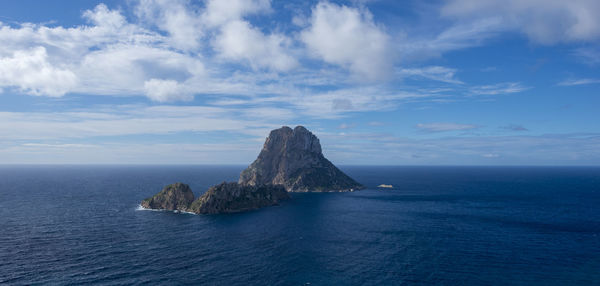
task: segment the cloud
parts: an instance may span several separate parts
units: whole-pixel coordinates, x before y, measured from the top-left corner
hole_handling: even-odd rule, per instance
[[[318,134],[330,160],[346,164],[373,164],[378,165],[385,164],[396,165],[400,162],[405,165],[485,165],[490,163],[489,159],[494,159],[494,164],[503,165],[590,165],[597,166],[600,161],[600,134],[596,133],[581,134],[577,133],[553,134],[530,136],[446,136],[439,138],[429,138],[423,139],[399,137],[384,133],[346,132],[342,133]]]
[[[338,126],[339,129],[350,129],[356,127],[356,124],[354,123],[349,124],[347,123],[343,123]]]
[[[284,34],[274,33],[267,34],[255,27],[249,21],[243,20],[246,16],[254,14],[267,13],[271,12],[270,0],[256,0],[246,1],[242,0],[228,1],[211,0],[206,3],[206,8],[201,17],[201,21],[210,29],[218,29],[212,41],[214,49],[221,59],[250,64],[253,70],[257,70],[265,68],[274,71],[287,71],[297,66],[298,62],[292,55],[291,48],[292,40]]]
[[[101,26],[108,27],[113,29],[117,29],[123,27],[127,23],[125,18],[119,11],[113,10],[109,10],[105,4],[101,3],[96,6],[93,10],[87,10],[83,12],[82,16],[90,22],[97,26]]]
[[[193,96],[179,83],[177,81],[171,80],[152,79],[145,82],[144,86],[146,94],[151,100],[159,102],[177,101],[180,100],[185,101],[189,101],[193,99]]]
[[[469,130],[479,128],[477,125],[463,124],[443,122],[439,122],[435,123],[420,123],[416,125],[417,128],[428,132],[437,132],[456,131]]]
[[[204,31],[198,10],[186,1],[182,0],[140,0],[135,10],[137,16],[141,19],[156,26],[161,30],[169,33],[169,44],[173,47],[185,51],[192,50],[196,50],[201,47],[201,40],[204,34]]]
[[[277,114],[275,109],[270,110],[262,109],[255,112],[246,112],[246,109],[197,106],[183,106],[161,105],[152,106],[140,105],[112,105],[110,106],[94,106],[74,112],[0,112],[0,138],[13,141],[26,140],[61,140],[83,138],[96,138],[116,136],[149,134],[160,135],[184,132],[234,131],[244,134],[259,130],[265,134],[271,129],[279,125],[269,121],[280,122],[290,118],[290,113],[281,113]],[[160,81],[159,84],[171,84]],[[263,112],[271,116],[263,116]]]
[[[463,84],[463,82],[455,78],[456,71],[458,70],[454,69],[440,66],[427,66],[429,67],[417,68],[407,68],[401,69],[397,72],[402,76],[409,77],[420,77],[432,80],[437,81],[454,84]]]
[[[493,153],[485,153],[487,154],[483,154],[482,157],[489,158],[496,158],[500,157],[500,155]]]
[[[77,83],[77,76],[69,69],[54,66],[49,62],[47,53],[45,47],[38,47],[28,50],[21,50],[15,51],[11,57],[6,57],[0,58],[0,87],[18,87],[21,92],[32,95],[58,97],[63,95],[73,89]]]
[[[517,82],[509,82],[505,83],[500,83],[492,85],[475,86],[470,89],[470,93],[478,95],[492,95],[505,94],[518,93],[529,89],[529,87],[526,87]]]
[[[475,21],[483,19],[500,19],[505,30],[517,30],[528,36],[532,41],[543,44],[553,44],[565,42],[595,41],[600,39],[600,19],[596,15],[600,8],[600,2],[593,0],[576,0],[572,1],[554,0],[491,0],[487,1],[467,0],[452,0],[445,4],[440,11],[443,17],[457,19],[462,22]]]
[[[92,162],[99,164],[193,164],[201,162],[220,162],[220,164],[245,164],[257,158],[255,152],[260,149],[260,143],[248,141],[244,142],[192,143],[149,143],[141,144],[121,142],[101,142],[93,144],[45,143],[33,143],[13,144],[6,146],[0,145],[0,154],[3,158],[3,163],[58,164],[88,164]]]
[[[408,102],[419,99],[429,99],[435,95],[419,93],[399,91],[390,91],[377,86],[364,86],[366,87],[346,88],[342,88],[327,92],[318,92],[307,94],[302,93],[276,97],[270,99],[276,102],[281,102],[294,106],[299,113],[315,118],[340,118],[351,112],[382,111],[393,110],[401,102]]]
[[[320,2],[312,9],[312,16],[309,21],[310,25],[301,32],[300,38],[313,56],[319,58],[328,63],[344,67],[356,74],[371,80],[379,79],[388,75],[393,61],[393,56],[390,51],[389,38],[382,27],[376,25],[371,14],[368,10],[341,6],[327,2]]]
[[[214,41],[214,46],[219,52],[222,58],[238,61],[243,60],[247,61],[255,70],[261,68],[267,68],[278,71],[287,71],[293,68],[298,64],[295,58],[290,55],[288,49],[292,42],[286,36],[279,34],[275,34],[265,35],[258,29],[252,27],[248,22],[237,20],[228,23],[222,26],[221,31]]]
[[[83,12],[83,17],[88,20],[91,26],[84,25],[66,28],[60,26],[50,27],[25,23],[15,28],[0,23],[0,38],[5,44],[0,47],[0,56],[5,55],[2,59],[2,86],[18,86],[23,93],[58,97],[70,92],[89,94],[122,95],[144,95],[144,82],[163,74],[180,75],[184,77],[201,74],[203,65],[197,59],[183,53],[174,51],[166,44],[169,39],[134,24],[128,23],[123,15],[118,10],[109,10],[103,3],[93,9]],[[35,49],[27,48],[34,45]],[[12,55],[6,56],[9,51]]]
[[[484,72],[493,72],[498,70],[498,68],[494,66],[491,66],[483,68],[479,71]]]
[[[576,86],[581,85],[598,84],[600,83],[600,79],[586,78],[582,78],[578,79],[568,79],[558,83],[559,86]]]
[[[384,126],[385,124],[385,123],[377,121],[371,121],[367,123],[369,124],[367,125],[375,127],[380,126]]]
[[[401,55],[401,58],[406,61],[417,61],[430,58],[441,57],[443,53],[483,45],[487,41],[497,35],[504,30],[502,27],[502,21],[497,18],[486,18],[465,22],[451,23],[447,24],[443,30],[431,29],[437,32],[430,34],[419,34],[402,37],[394,43]],[[440,21],[436,18],[436,24],[428,24],[434,26]]]
[[[248,15],[270,12],[271,10],[270,0],[231,0],[227,1],[215,0],[210,0],[206,2],[206,10],[203,12],[202,19],[208,26],[215,27],[224,25],[229,22],[239,20]]]
[[[0,56],[3,72],[0,76],[0,87],[5,93],[9,90],[1,87],[17,87],[21,93],[37,95],[60,96],[70,92],[83,94],[131,96],[147,95],[147,83],[154,79],[176,81],[178,90],[170,92],[171,96],[166,97],[153,93],[150,99],[187,100],[189,96],[172,96],[182,90],[194,90],[196,94],[249,93],[266,93],[276,89],[251,80],[237,81],[237,75],[231,75],[231,65],[223,65],[218,60],[204,57],[200,52],[205,50],[200,43],[212,41],[220,45],[207,45],[216,49],[213,53],[235,64],[250,65],[256,70],[247,74],[257,80],[261,75],[257,69],[288,70],[297,65],[296,59],[288,54],[287,50],[290,39],[278,34],[265,34],[241,19],[226,24],[222,28],[208,27],[199,9],[186,1],[143,0],[137,3],[135,14],[141,23],[129,22],[119,10],[110,10],[103,3],[90,10],[84,11],[82,15],[90,24],[66,28],[60,26],[52,27],[25,23],[14,28],[0,22]]]
[[[515,124],[508,124],[510,125],[502,126],[501,128],[506,130],[515,131],[529,131],[528,129],[521,125]]]
[[[593,66],[596,65],[600,64],[600,48],[596,47],[581,47],[583,48],[578,48],[573,51],[572,55],[579,59],[579,61],[585,64]]]

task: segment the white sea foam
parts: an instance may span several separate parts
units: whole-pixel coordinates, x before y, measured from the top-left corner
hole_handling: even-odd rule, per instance
[[[136,211],[168,211],[164,209],[152,209],[143,207],[141,204],[137,206]]]
[[[169,211],[171,210],[161,209],[152,209],[143,207],[140,203],[136,208],[135,210],[138,211]],[[172,212],[180,214],[189,214],[196,215],[196,213],[186,211],[174,210],[176,211],[172,211]]]

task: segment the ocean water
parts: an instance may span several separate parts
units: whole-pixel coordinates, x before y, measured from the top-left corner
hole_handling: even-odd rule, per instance
[[[139,201],[158,192],[164,185],[179,181],[188,183],[198,196],[211,185],[224,181],[235,181],[244,166],[0,166],[0,285],[125,285],[149,284],[172,285],[445,285],[600,285],[600,167],[342,167],[342,170],[370,188],[361,192],[292,194],[292,199],[279,205],[245,213],[221,215],[195,215],[137,209]],[[393,189],[376,189],[378,184],[393,184]]]

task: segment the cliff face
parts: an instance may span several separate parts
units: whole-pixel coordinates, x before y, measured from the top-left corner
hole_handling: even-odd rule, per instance
[[[199,214],[205,214],[228,213],[245,211],[278,204],[280,200],[289,198],[288,194],[282,186],[268,185],[255,186],[243,185],[236,183],[224,183],[212,187],[203,195],[191,204],[189,211]]]
[[[341,171],[323,156],[319,140],[316,136],[300,125],[293,129],[285,126],[281,128],[271,131],[257,159],[246,169],[240,175],[239,183],[244,185],[257,186],[268,184],[283,185],[289,192],[310,192],[347,191],[364,187]]]
[[[152,197],[146,199],[141,202],[142,207],[150,209],[178,210],[182,211],[186,211],[187,209],[194,200],[194,195],[192,191],[188,185],[181,183],[176,183],[167,186],[157,194]]]

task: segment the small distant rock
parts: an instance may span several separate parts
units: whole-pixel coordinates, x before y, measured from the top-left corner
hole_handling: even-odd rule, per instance
[[[188,208],[194,200],[194,195],[191,189],[187,184],[179,183],[174,183],[176,184],[171,184],[162,189],[160,192],[152,197],[146,199],[141,202],[142,207],[149,209],[158,209],[176,211],[184,211],[188,209]]]
[[[377,187],[382,188],[392,188],[394,187],[390,184],[381,184]]]

